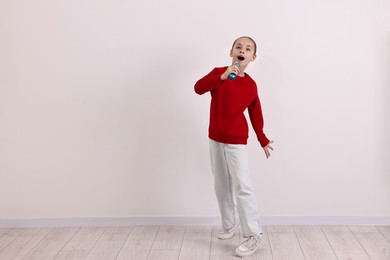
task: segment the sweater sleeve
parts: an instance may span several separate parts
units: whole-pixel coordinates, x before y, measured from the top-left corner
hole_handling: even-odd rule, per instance
[[[249,106],[248,109],[249,116],[254,130],[257,136],[257,138],[261,145],[263,147],[267,146],[269,142],[269,140],[266,136],[263,131],[264,123],[261,106],[259,96],[257,95],[256,97]]]
[[[195,91],[197,94],[201,95],[216,88],[224,82],[220,79],[222,74],[217,68],[214,68],[211,72],[202,78],[197,81],[194,87]]]

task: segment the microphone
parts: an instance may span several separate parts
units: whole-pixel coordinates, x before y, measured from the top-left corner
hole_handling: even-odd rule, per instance
[[[231,80],[235,80],[237,75],[234,73],[230,73],[228,76],[229,79]],[[240,70],[240,65],[237,61],[236,63],[233,64],[238,67]]]

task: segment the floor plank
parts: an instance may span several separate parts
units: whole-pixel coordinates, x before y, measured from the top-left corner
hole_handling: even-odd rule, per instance
[[[1,250],[6,247],[14,240],[25,231],[24,229],[20,228],[0,228],[0,250]]]
[[[381,234],[385,237],[388,242],[390,242],[390,226],[377,226],[376,228],[379,230]]]
[[[65,251],[90,251],[102,235],[106,228],[102,227],[83,227],[78,230],[78,231],[66,245],[62,250]]]
[[[104,232],[106,234],[128,234],[132,231],[132,227],[122,226],[118,226],[120,227],[107,227]]]
[[[53,229],[51,228],[25,228],[22,230],[24,230],[22,234],[25,235],[35,235],[37,234],[46,235]]]
[[[116,233],[107,233],[109,234],[104,233],[100,238],[95,245],[91,250],[86,259],[87,260],[106,260],[115,259],[125,242],[128,236],[128,234]]]
[[[213,232],[214,226],[210,225],[206,226],[188,226],[186,227],[186,231],[184,232],[189,233],[193,232],[200,233],[202,232],[209,233],[211,234]]]
[[[116,260],[146,260],[148,256],[159,229],[158,227],[134,227],[117,257]]]
[[[19,236],[0,252],[0,259],[3,260],[16,260],[21,259],[27,255],[45,236],[46,235],[34,234],[36,235],[23,234]]]
[[[320,227],[316,226],[295,226],[294,229],[301,247],[304,255],[306,259],[319,260],[338,260],[334,252],[325,236]]]
[[[179,260],[209,260],[210,256],[210,251],[211,241],[212,229],[208,232],[203,231],[199,232],[186,232],[184,238],[179,257]]]
[[[354,236],[351,231],[347,226],[322,226],[321,228],[328,240],[333,249],[338,250],[362,250],[362,248],[359,243]]]
[[[364,250],[335,250],[335,252],[339,260],[371,260],[368,256]]]
[[[78,228],[53,228],[23,259],[25,260],[29,259],[30,260],[34,259],[38,260],[53,259],[61,250],[66,244],[74,235],[77,232]]]
[[[185,227],[160,227],[152,247],[152,249],[173,249],[177,250],[181,249],[185,231]]]
[[[53,259],[56,260],[84,260],[87,256],[89,252],[90,251],[84,250],[63,250]]]
[[[293,226],[269,226],[266,227],[268,235],[273,256],[275,260],[304,260],[305,258],[301,249],[300,245],[298,241]]]
[[[179,256],[180,250],[176,250],[160,249],[155,249],[151,250],[147,260],[177,260]]]
[[[321,228],[328,240],[336,255],[340,259],[370,259],[366,253],[362,248],[351,231],[347,226],[322,226]]]
[[[385,238],[375,227],[371,226],[351,226],[350,228],[352,232],[365,251],[371,259],[380,260],[390,260],[390,244]]]

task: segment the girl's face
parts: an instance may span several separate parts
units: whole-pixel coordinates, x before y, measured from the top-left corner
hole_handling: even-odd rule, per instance
[[[237,39],[234,45],[232,50],[230,51],[230,55],[233,59],[233,64],[237,62],[239,63],[241,67],[246,67],[249,63],[250,62],[255,60],[256,56],[254,52],[255,50],[255,46],[252,40],[251,40],[247,38],[241,38]]]

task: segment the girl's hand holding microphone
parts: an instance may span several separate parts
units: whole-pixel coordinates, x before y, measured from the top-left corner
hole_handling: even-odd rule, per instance
[[[229,77],[229,75],[234,74],[234,75],[238,75],[240,71],[239,63],[234,63],[234,64],[228,67],[227,68],[225,72],[221,75],[221,79],[222,81],[228,79],[228,78],[232,80],[235,79],[235,76],[232,78]]]

